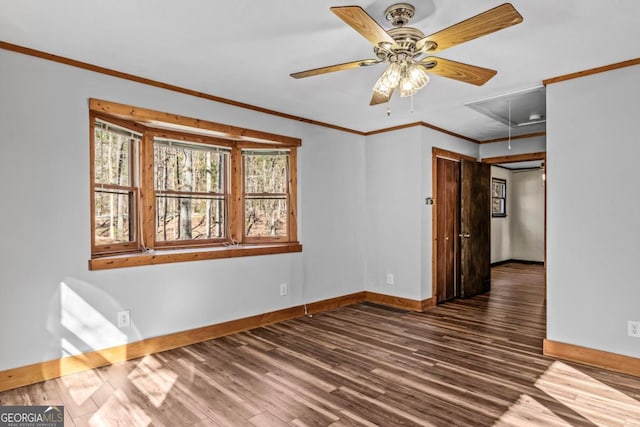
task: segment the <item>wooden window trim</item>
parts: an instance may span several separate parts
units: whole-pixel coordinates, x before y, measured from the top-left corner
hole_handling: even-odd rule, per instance
[[[491,180],[491,204],[492,208],[491,217],[494,218],[507,218],[507,180],[502,178],[492,177]],[[505,194],[502,196],[493,196],[493,187],[496,183],[504,186],[503,190]],[[503,211],[501,212],[494,212],[493,208],[493,204],[495,199],[499,199],[503,201],[502,203]]]
[[[154,123],[168,124],[205,132],[213,133],[219,138],[226,140],[250,143],[252,142],[269,144],[270,146],[297,147],[301,146],[301,139],[266,132],[249,129],[173,114],[96,99],[89,99],[89,107],[91,111],[103,114],[108,117],[112,117],[134,122],[146,127],[154,127]]]
[[[269,255],[302,252],[302,245],[296,241],[282,244],[246,245],[235,245],[227,247],[215,247],[168,250],[152,250],[148,252],[125,254],[95,258],[88,261],[89,270],[100,270],[171,263],[206,260],[233,258],[251,256]]]
[[[301,139],[234,127],[227,125],[98,100],[90,99],[90,121],[91,141],[90,164],[91,190],[91,258],[88,263],[90,270],[106,269],[189,261],[296,252],[302,251],[297,234],[297,147],[301,146]],[[230,149],[227,177],[229,181],[227,200],[228,207],[229,235],[224,239],[215,239],[172,242],[156,242],[155,237],[154,147],[153,142],[155,137],[222,146]],[[135,201],[137,208],[135,225],[136,241],[122,245],[100,246],[95,246],[95,181],[94,177],[95,161],[94,144],[96,119],[100,119],[142,134],[137,150],[138,164]],[[269,149],[287,149],[289,153],[288,184],[288,238],[244,238],[244,204],[242,162],[242,149],[248,148]],[[168,129],[163,127],[164,122],[178,127]]]

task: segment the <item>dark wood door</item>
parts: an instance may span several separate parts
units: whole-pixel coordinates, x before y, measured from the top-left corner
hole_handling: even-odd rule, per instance
[[[459,272],[459,255],[458,240],[460,217],[460,166],[459,162],[441,158],[437,158],[437,182],[436,207],[437,211],[436,222],[436,243],[437,247],[436,272],[437,302],[445,301],[458,296]]]
[[[461,221],[459,239],[461,243],[461,263],[460,296],[464,298],[490,291],[490,178],[491,174],[490,165],[473,161],[463,160],[461,166]]]

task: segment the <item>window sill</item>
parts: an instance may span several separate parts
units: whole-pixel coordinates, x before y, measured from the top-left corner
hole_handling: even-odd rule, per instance
[[[89,270],[99,270],[130,267],[192,261],[241,257],[288,253],[298,252],[302,252],[302,244],[297,243],[252,245],[244,245],[233,247],[225,247],[166,250],[156,250],[148,252],[105,257],[97,258],[89,260]]]

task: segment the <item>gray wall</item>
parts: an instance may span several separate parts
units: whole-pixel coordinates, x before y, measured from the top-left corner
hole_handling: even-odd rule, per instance
[[[640,232],[638,226],[640,207],[637,166],[640,155],[638,128],[640,89],[640,66],[629,67],[553,84],[547,87],[548,203],[547,219],[548,235],[547,259],[548,313],[548,339],[640,358],[640,339],[627,336],[627,320],[640,320],[640,289],[637,264],[640,257]]]
[[[425,204],[425,198],[432,195],[432,148],[436,147],[478,157],[478,145],[423,127],[414,127],[399,131],[367,136],[366,147],[366,189],[368,224],[366,290],[418,300],[422,300],[432,296],[432,207]],[[386,282],[387,273],[394,274],[394,284],[389,286]]]
[[[0,50],[0,128],[3,134],[0,161],[0,185],[3,197],[0,213],[0,370],[211,324],[364,290],[366,226],[364,137],[228,106],[6,51]],[[301,253],[191,262],[89,272],[87,262],[90,257],[89,142],[88,98],[96,98],[302,138],[303,145],[299,152],[299,236],[305,250]],[[122,308],[131,309],[132,328],[114,328],[116,311]],[[279,283],[289,283],[289,296],[279,297]]]

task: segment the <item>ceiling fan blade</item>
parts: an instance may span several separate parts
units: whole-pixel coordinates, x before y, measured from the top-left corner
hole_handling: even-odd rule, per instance
[[[370,102],[370,106],[376,105],[388,102],[393,94],[393,90],[392,89],[388,96],[381,94],[377,91],[373,91],[373,94]]]
[[[480,86],[497,74],[496,70],[489,69],[449,60],[436,57],[427,57],[418,62],[426,68],[428,72],[434,74],[445,77]]]
[[[416,44],[417,50],[423,50],[429,53],[438,52],[448,48],[514,25],[523,21],[523,17],[518,12],[509,2],[501,5],[430,35],[418,41]],[[432,47],[430,42],[435,43],[435,47]]]
[[[394,39],[369,15],[367,14],[365,10],[358,6],[347,6],[343,7],[331,7],[330,10],[346,23],[367,39],[371,43],[376,46],[381,42],[386,42],[391,44],[395,43]]]
[[[367,66],[373,65],[378,63],[382,61],[372,59],[366,59],[362,60],[339,64],[303,71],[290,74],[291,77],[298,79],[327,73],[344,70]]]

